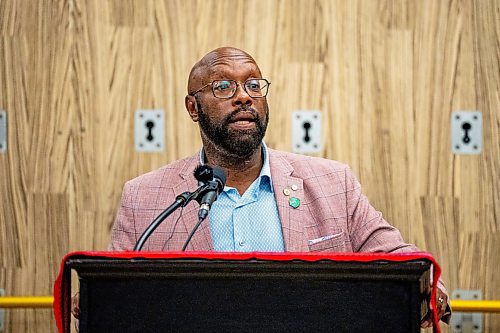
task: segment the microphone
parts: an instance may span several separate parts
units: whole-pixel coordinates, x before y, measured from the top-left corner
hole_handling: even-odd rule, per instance
[[[213,180],[213,169],[211,166],[204,164],[206,165],[199,165],[195,168],[193,173],[194,177],[198,180],[199,185],[203,185],[207,183],[209,181]]]
[[[214,201],[216,201],[219,193],[223,191],[227,177],[225,172],[222,168],[216,167],[211,167],[207,165],[203,165],[197,167],[194,172],[195,178],[201,183],[207,186],[207,191],[203,195],[199,201],[200,205],[198,216],[200,220],[204,220],[207,216],[212,205]]]
[[[218,195],[223,189],[227,178],[224,170],[218,167],[213,167],[206,165],[200,165],[194,171],[194,175],[199,184],[199,188],[194,192],[185,192],[178,196],[176,198],[175,202],[168,207],[159,215],[155,219],[142,234],[134,247],[134,251],[140,251],[147,240],[157,227],[174,211],[178,208],[186,206],[190,201],[194,199],[201,205],[198,216],[199,216],[199,220],[189,235],[182,249],[184,252],[194,234],[203,221],[207,216],[211,206],[216,199]]]
[[[194,234],[201,224],[207,217],[212,204],[217,199],[218,195],[224,188],[227,177],[225,171],[218,167],[213,167],[206,165],[200,165],[195,168],[194,173],[195,178],[198,180],[200,186],[196,192],[195,200],[200,204],[198,215],[199,218],[197,223],[192,230],[182,248],[182,251],[185,251]]]

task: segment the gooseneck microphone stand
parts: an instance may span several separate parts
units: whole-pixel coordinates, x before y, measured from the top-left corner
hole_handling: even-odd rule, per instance
[[[195,192],[185,192],[176,197],[175,201],[159,215],[158,215],[143,233],[135,245],[133,251],[141,251],[144,244],[157,227],[170,215],[177,209],[182,206],[183,207],[187,205],[190,201],[195,200],[199,202],[201,201],[203,197],[207,192],[217,190],[217,185],[215,181],[210,181],[200,186]],[[184,251],[191,238],[196,230],[204,219],[200,219],[198,223],[191,233],[188,239],[184,245],[183,250]]]

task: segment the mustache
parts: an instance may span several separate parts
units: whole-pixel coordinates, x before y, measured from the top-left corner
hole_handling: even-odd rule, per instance
[[[236,109],[229,114],[223,119],[223,123],[227,125],[228,124],[240,113],[242,112],[246,112],[251,113],[252,117],[254,118],[253,120],[257,122],[260,122],[260,118],[256,110],[253,108],[249,106],[244,105]]]

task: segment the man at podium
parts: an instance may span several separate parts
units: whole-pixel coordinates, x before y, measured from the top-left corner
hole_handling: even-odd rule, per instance
[[[271,84],[262,74],[254,59],[244,51],[224,46],[210,52],[194,65],[189,76],[185,106],[191,119],[198,123],[203,146],[198,153],[131,180],[125,184],[121,202],[113,228],[109,249],[115,251],[132,250],[138,239],[154,218],[175,200],[176,196],[186,191],[192,191],[199,186],[192,173],[197,165],[206,164],[221,167],[227,175],[226,185],[212,206],[206,222],[198,229],[187,247],[187,251],[296,252],[322,251],[337,252],[400,252],[419,251],[415,246],[404,242],[399,231],[387,222],[362,193],[360,184],[347,165],[335,161],[272,150],[263,141],[269,118],[267,98]],[[198,220],[198,205],[192,202],[168,217],[149,238],[144,247],[145,251],[179,251]],[[437,300],[439,319],[449,320],[448,298],[443,284],[439,280]],[[423,327],[430,326],[430,318],[422,322]]]

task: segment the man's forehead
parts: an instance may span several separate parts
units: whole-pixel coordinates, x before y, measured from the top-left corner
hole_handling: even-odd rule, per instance
[[[216,66],[221,64],[236,63],[245,63],[249,62],[255,64],[255,60],[248,54],[243,51],[235,49],[227,49],[219,50],[220,49],[213,51],[206,55],[202,61],[205,65],[209,67]]]
[[[252,77],[261,76],[260,70],[254,59],[247,53],[239,49],[228,47],[224,47],[212,51],[203,57],[192,69],[188,85],[188,90],[192,90],[196,88],[200,85],[205,84],[215,79],[227,78],[228,79],[239,78],[241,76]]]
[[[213,79],[222,78],[226,78],[230,79],[234,76],[260,76],[260,71],[257,65],[252,61],[221,61],[207,68],[207,77]]]

